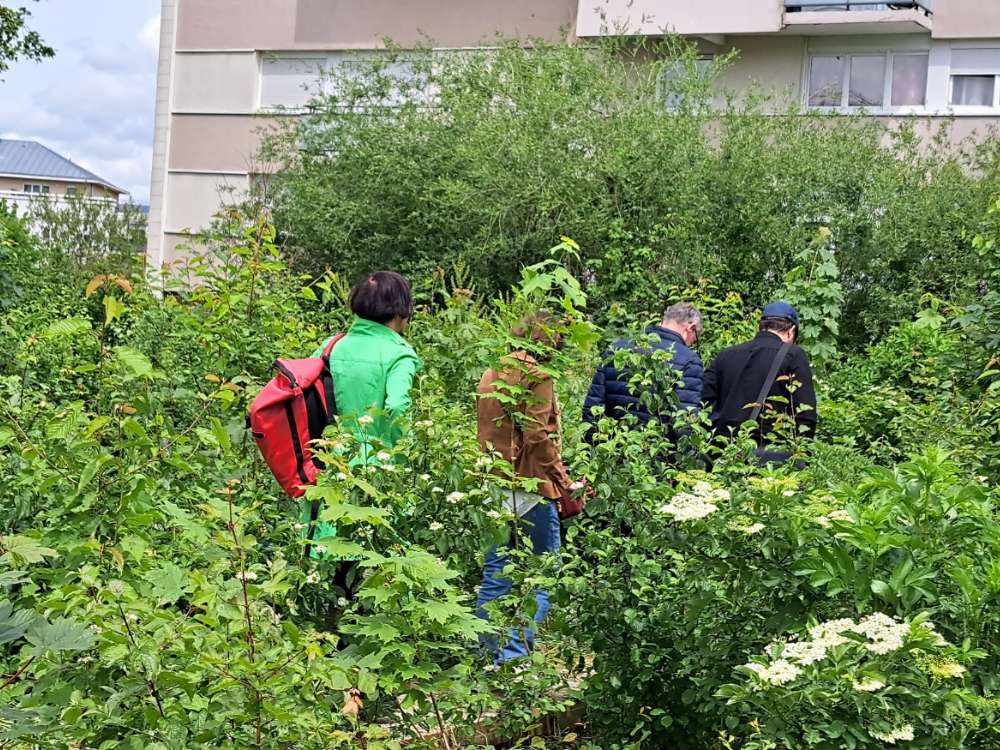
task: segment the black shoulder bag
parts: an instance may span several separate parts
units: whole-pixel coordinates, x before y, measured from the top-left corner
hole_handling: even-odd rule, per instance
[[[750,421],[758,422],[758,430],[763,441],[763,436],[759,420],[767,398],[790,348],[791,344],[786,342],[781,345],[774,358],[756,401],[755,406],[749,417]],[[770,450],[767,445],[760,445],[756,451],[758,465],[763,466],[770,463],[784,464],[791,456],[791,452]]]

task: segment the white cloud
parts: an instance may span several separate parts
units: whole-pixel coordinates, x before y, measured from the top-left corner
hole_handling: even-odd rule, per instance
[[[78,22],[75,26],[68,22],[59,28],[72,33],[74,37],[60,39],[51,33],[46,38],[57,46],[57,58],[42,65],[18,68],[15,84],[0,92],[0,129],[12,131],[4,136],[38,141],[110,182],[130,192],[135,200],[148,201],[153,129],[159,16],[148,17],[144,13],[110,35],[102,36],[100,45]]]
[[[141,45],[147,50],[155,54],[158,52],[160,39],[160,16],[156,15],[146,21],[140,30],[138,35],[138,39]]]

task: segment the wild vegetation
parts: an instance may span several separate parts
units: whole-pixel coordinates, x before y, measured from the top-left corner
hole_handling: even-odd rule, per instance
[[[87,263],[67,267],[60,247],[32,237],[16,217],[0,215],[0,273],[21,293],[0,311],[0,520],[0,741],[9,747],[158,748],[552,747],[783,750],[901,747],[960,750],[1000,746],[1000,531],[996,511],[1000,458],[1000,203],[986,151],[940,155],[902,140],[883,157],[866,125],[734,115],[711,143],[690,97],[672,114],[624,97],[611,61],[562,47],[534,59],[504,46],[491,66],[477,62],[439,91],[456,109],[430,116],[407,104],[382,117],[349,109],[326,126],[346,128],[336,162],[307,149],[273,182],[275,210],[229,211],[198,254],[160,278]],[[344,291],[353,271],[388,264],[412,273],[419,305],[408,335],[422,358],[409,434],[372,472],[343,461],[352,431],[332,428],[320,447],[329,465],[312,492],[341,530],[335,552],[360,557],[365,584],[347,608],[330,587],[331,562],[305,558],[292,502],[282,496],[243,427],[246,410],[277,356],[301,356],[348,323]],[[753,333],[761,299],[792,298],[803,312],[804,342],[819,371],[820,435],[791,446],[809,460],[805,471],[755,469],[749,438],[715,444],[696,414],[682,459],[672,461],[658,422],[643,431],[605,421],[592,449],[580,439],[582,394],[608,337],[639,329],[662,302],[692,300],[706,313],[702,358]],[[566,349],[553,353],[571,475],[590,479],[597,496],[568,531],[561,561],[514,554],[512,595],[501,601],[490,626],[474,617],[472,604],[485,548],[508,528],[475,440],[473,393],[480,374],[512,347],[511,324],[542,307],[565,312]],[[494,669],[476,645],[480,632],[526,623],[541,585],[551,591],[552,610],[529,662]],[[621,118],[599,118],[581,104],[590,85],[606,95],[596,112],[620,105]],[[665,362],[634,361],[636,377],[669,383]],[[408,149],[436,147],[420,185]],[[451,149],[477,148],[450,161],[434,118],[454,128]],[[314,274],[301,265],[305,249],[339,272]],[[516,119],[498,91],[539,95],[516,101]],[[564,149],[589,133],[588,146],[570,158]],[[507,85],[486,96],[475,80]],[[544,118],[561,126],[543,143]],[[381,166],[369,173],[356,147]]]

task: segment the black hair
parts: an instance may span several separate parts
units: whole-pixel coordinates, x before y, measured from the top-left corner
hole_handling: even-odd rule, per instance
[[[352,288],[348,300],[351,309],[358,317],[383,324],[387,323],[397,317],[407,319],[412,316],[413,303],[410,284],[403,275],[391,271],[380,271],[363,276]]]
[[[771,332],[779,334],[787,331],[796,326],[794,322],[786,318],[766,317],[761,319],[759,327],[759,331],[764,332]]]

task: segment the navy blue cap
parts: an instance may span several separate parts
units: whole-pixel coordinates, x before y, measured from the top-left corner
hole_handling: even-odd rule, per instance
[[[798,313],[792,305],[785,301],[771,302],[763,308],[762,318],[776,318],[789,320],[797,326],[800,324]]]

